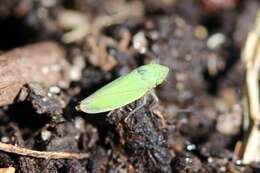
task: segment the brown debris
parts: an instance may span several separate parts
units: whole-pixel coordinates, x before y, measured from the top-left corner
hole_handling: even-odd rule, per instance
[[[85,16],[81,15],[81,13],[77,13],[70,11],[65,11],[61,13],[62,17],[60,17],[60,22],[61,26],[66,28],[69,25],[74,25],[71,23],[73,22],[67,22],[75,19],[79,22],[73,26],[75,26],[72,31],[65,33],[62,38],[65,43],[70,43],[75,42],[81,40],[86,36],[89,34],[95,34],[99,32],[103,27],[119,23],[125,20],[137,17],[143,17],[144,13],[143,4],[139,1],[131,1],[127,3],[123,1],[114,1],[114,4],[109,1],[110,2],[108,6],[107,5],[108,10],[115,10],[113,15],[101,15],[97,16],[95,20],[92,22],[86,18],[84,19]]]
[[[5,53],[0,56],[0,106],[8,105],[13,103],[18,95],[23,85],[27,83],[34,82],[40,83],[47,87],[53,85],[61,84],[66,87],[69,83],[68,73],[69,71],[69,65],[65,59],[65,54],[63,48],[57,44],[53,42],[42,42],[20,48],[15,49]]]
[[[106,50],[109,45],[113,45],[116,43],[111,39],[107,38],[109,37],[102,36],[98,36],[90,35],[86,37],[86,42],[85,49],[88,54],[89,52],[88,58],[91,63],[95,66],[97,66],[101,68],[105,71],[109,71],[114,68],[117,64],[117,62],[114,57],[107,52],[107,50]]]

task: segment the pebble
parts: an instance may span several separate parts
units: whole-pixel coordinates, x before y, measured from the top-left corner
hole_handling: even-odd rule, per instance
[[[49,140],[51,136],[51,132],[47,130],[42,130],[41,133],[41,137],[43,141],[45,141]]]
[[[136,33],[133,37],[133,47],[138,50],[141,54],[143,54],[147,51],[148,43],[144,33],[143,32],[140,32]]]
[[[221,33],[216,33],[212,35],[211,35],[207,41],[207,47],[212,50],[215,50],[221,47],[223,43],[224,44],[226,40],[226,39],[225,35]]]

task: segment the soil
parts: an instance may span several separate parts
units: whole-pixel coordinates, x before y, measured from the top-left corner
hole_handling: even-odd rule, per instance
[[[149,173],[163,172],[186,173],[255,173],[260,171],[260,163],[253,163],[249,165],[239,164],[240,157],[236,150],[237,142],[243,140],[243,112],[244,80],[245,70],[239,56],[248,32],[252,30],[257,10],[260,6],[260,2],[256,0],[146,0],[139,1],[113,0],[40,0],[36,1],[24,0],[0,0],[0,7],[0,76],[0,107],[0,138],[2,142],[34,150],[53,152],[87,153],[88,157],[82,159],[76,158],[41,158],[0,151],[0,168],[14,167],[16,172],[27,173],[54,173],[58,172],[79,173]],[[76,111],[75,107],[78,102],[109,82],[139,66],[155,60],[171,69],[166,81],[155,89],[160,102],[151,108],[153,99],[149,97],[146,105],[126,119],[130,111],[142,104],[142,98],[114,112],[107,118],[106,113],[96,114],[88,114]],[[53,56],[59,56],[59,62],[53,62]],[[44,68],[47,63],[53,63],[49,69]],[[18,64],[11,59],[21,59]],[[46,46],[51,46],[45,51],[41,51]],[[31,59],[24,61],[29,54]],[[56,66],[62,62],[63,66]],[[44,58],[44,64],[40,61]],[[42,71],[45,75],[39,75]]]

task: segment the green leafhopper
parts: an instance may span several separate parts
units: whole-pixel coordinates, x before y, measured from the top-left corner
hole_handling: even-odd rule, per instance
[[[137,68],[125,75],[120,77],[109,83],[86,98],[80,102],[76,109],[90,114],[95,113],[100,113],[110,111],[124,106],[137,100],[143,96],[148,92],[164,81],[169,71],[169,68],[165,66],[157,64],[147,64],[149,65],[144,65]]]

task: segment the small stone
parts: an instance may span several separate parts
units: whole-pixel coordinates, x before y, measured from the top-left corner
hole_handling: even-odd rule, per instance
[[[75,127],[79,130],[83,132],[84,132],[85,127],[85,123],[84,119],[83,119],[80,117],[76,117],[74,121]]]
[[[49,88],[49,92],[53,94],[58,94],[62,91],[61,90],[60,88],[56,86],[53,86]]]
[[[51,136],[51,132],[47,130],[42,130],[41,133],[41,137],[43,141],[45,141],[49,140]]]
[[[133,47],[139,51],[140,53],[144,54],[147,50],[148,43],[145,37],[145,34],[143,32],[140,32],[136,33],[133,37]]]
[[[194,144],[191,144],[187,145],[186,149],[189,151],[192,151],[196,149],[196,145]]]
[[[6,143],[10,141],[10,138],[6,136],[4,136],[1,138],[1,142]]]
[[[219,116],[217,120],[217,124],[216,127],[219,132],[226,135],[235,135],[240,131],[240,127],[242,122],[242,110],[239,105],[234,105],[231,112],[225,113]]]
[[[70,79],[73,81],[79,81],[81,79],[82,75],[82,71],[85,67],[85,64],[84,57],[80,56],[82,55],[78,55],[74,57],[73,60],[73,65],[70,71]]]
[[[204,27],[206,26],[199,25],[195,27],[194,32],[194,36],[199,39],[202,40],[206,39],[208,35],[208,32],[206,28]]]
[[[243,165],[243,161],[239,159],[240,160],[236,160],[235,163],[238,167],[239,166]]]
[[[213,163],[213,161],[214,161],[212,157],[208,157],[207,162],[209,163]]]
[[[208,40],[207,43],[207,47],[210,49],[215,50],[221,47],[223,43],[224,44],[226,42],[226,38],[224,34],[220,33],[216,33],[212,35],[211,35]]]

